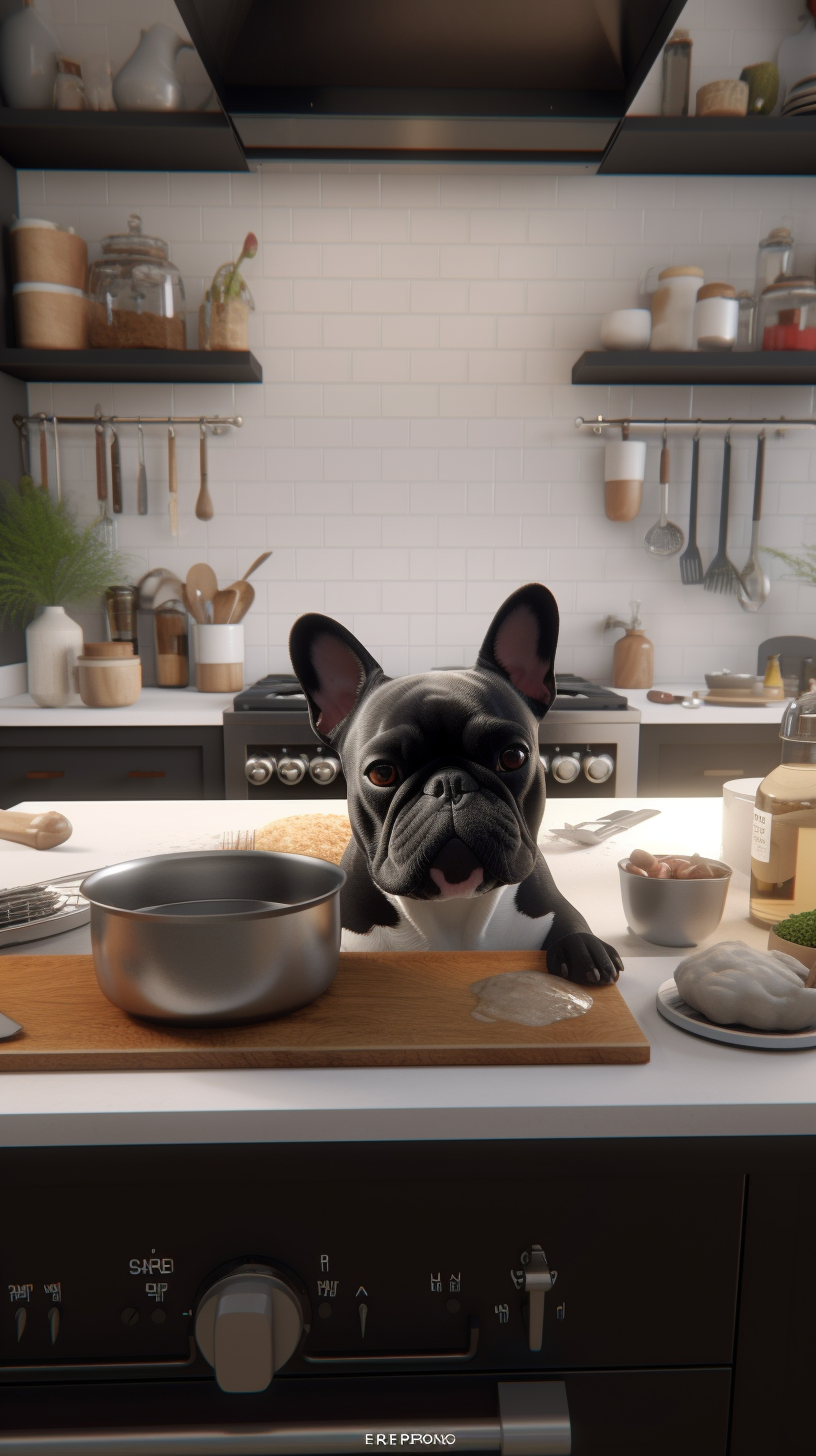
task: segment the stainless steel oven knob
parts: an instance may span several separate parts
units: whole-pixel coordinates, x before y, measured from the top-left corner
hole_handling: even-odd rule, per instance
[[[303,1307],[296,1290],[281,1271],[269,1266],[246,1264],[207,1288],[198,1306],[195,1318],[195,1338],[203,1356],[214,1369],[217,1383],[222,1390],[233,1393],[262,1391],[268,1387],[276,1371],[287,1362],[298,1347],[304,1327]]]
[[[583,760],[582,767],[586,778],[592,783],[602,783],[609,779],[613,773],[615,765],[611,756],[605,753],[597,754],[589,753]]]
[[[576,755],[558,753],[552,758],[551,771],[553,776],[559,783],[573,783],[581,772],[580,758]]]
[[[253,784],[260,785],[267,783],[276,773],[276,761],[272,756],[252,755],[247,760],[245,766],[245,774],[248,781]]]
[[[278,777],[286,784],[290,786],[296,785],[302,781],[307,771],[309,761],[305,755],[291,756],[287,755],[278,759],[277,767]]]
[[[324,757],[316,756],[309,762],[309,773],[314,782],[321,785],[328,785],[336,779],[341,769],[340,760],[331,756]]]

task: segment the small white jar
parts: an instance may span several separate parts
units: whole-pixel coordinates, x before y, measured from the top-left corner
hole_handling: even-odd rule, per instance
[[[694,311],[698,292],[704,283],[704,273],[701,268],[691,265],[681,265],[665,268],[659,272],[657,288],[651,297],[651,309],[652,327],[649,349],[653,351],[689,351],[693,349]]]
[[[739,304],[734,286],[724,283],[710,283],[699,289],[694,312],[694,347],[701,350],[729,350],[735,347],[739,324]]]

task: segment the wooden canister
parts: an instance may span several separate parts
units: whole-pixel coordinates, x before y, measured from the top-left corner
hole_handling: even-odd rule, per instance
[[[15,282],[55,283],[85,291],[87,284],[88,265],[86,241],[72,231],[67,231],[48,221],[37,219],[19,219],[10,227],[10,242]]]
[[[652,687],[654,672],[654,647],[641,628],[628,628],[623,636],[615,645],[613,660],[613,687],[636,689]]]
[[[36,349],[84,349],[88,347],[88,305],[86,295],[80,290],[58,284],[34,282],[14,284],[13,297],[17,342],[20,347]]]
[[[126,657],[79,657],[77,663],[80,697],[86,706],[97,708],[112,708],[130,705],[138,699],[142,683],[140,658],[131,655]]]

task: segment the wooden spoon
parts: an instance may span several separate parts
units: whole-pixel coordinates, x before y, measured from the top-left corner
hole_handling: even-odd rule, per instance
[[[212,519],[214,514],[214,506],[208,488],[207,441],[206,425],[202,422],[200,426],[200,488],[195,507],[195,516],[200,520],[208,521]]]
[[[200,619],[203,624],[208,619],[207,605],[211,603],[218,590],[217,579],[213,570],[207,563],[198,563],[190,568],[187,574],[186,583],[187,596],[191,604],[197,600],[202,615]]]
[[[50,849],[66,841],[72,835],[72,824],[58,811],[48,811],[32,814],[15,811],[0,810],[0,840],[16,842],[38,850]]]
[[[249,567],[240,580],[245,581],[273,554],[271,550],[261,554]]]
[[[251,607],[255,599],[254,589],[250,583],[242,579],[232,584],[227,590],[235,592],[236,596],[228,621],[234,623],[241,621]]]
[[[231,587],[217,591],[213,599],[213,622],[219,624],[228,624],[231,619],[231,614],[237,603],[238,591],[236,587]]]

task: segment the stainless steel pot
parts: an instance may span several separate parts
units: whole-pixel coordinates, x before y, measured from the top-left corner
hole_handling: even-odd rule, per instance
[[[335,864],[303,856],[264,852],[207,851],[154,856],[110,866],[87,877],[80,889],[90,903],[91,940],[96,976],[103,993],[116,1005],[136,1016],[184,1025],[224,1025],[271,1018],[308,1004],[328,988],[337,972],[340,940],[339,893],[346,876]]]

